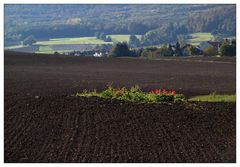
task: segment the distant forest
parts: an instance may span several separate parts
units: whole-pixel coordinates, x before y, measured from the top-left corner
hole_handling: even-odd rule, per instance
[[[97,33],[114,34],[135,34],[142,35],[142,40],[147,45],[163,43],[174,41],[181,35],[187,35],[188,33],[201,32],[210,32],[214,35],[219,36],[236,36],[236,5],[9,5],[5,5],[5,18],[4,22],[5,30],[5,44],[17,42],[21,41],[28,36],[32,35],[37,39],[45,39],[63,37],[74,37],[93,36]]]

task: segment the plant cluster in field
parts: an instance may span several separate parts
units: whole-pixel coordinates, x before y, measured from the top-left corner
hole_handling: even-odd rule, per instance
[[[154,90],[147,93],[142,92],[140,88],[137,86],[131,87],[130,89],[124,88],[126,87],[120,88],[114,88],[110,86],[107,89],[99,93],[95,90],[91,92],[91,91],[84,90],[82,93],[77,93],[76,96],[81,96],[88,97],[95,96],[103,98],[114,99],[122,100],[126,101],[137,102],[147,102],[151,103],[160,102],[170,102],[181,101],[185,100],[185,99],[184,95],[180,94],[175,94],[177,93],[173,90],[170,90],[168,91],[164,89],[161,90],[159,89]]]

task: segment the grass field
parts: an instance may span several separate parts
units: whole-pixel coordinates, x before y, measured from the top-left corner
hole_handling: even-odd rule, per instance
[[[190,101],[197,101],[212,102],[236,102],[236,95],[221,95],[215,94],[211,94],[209,95],[197,96],[190,99]]]
[[[212,37],[213,39],[213,35],[210,33],[193,33],[188,35],[192,36],[192,39],[190,39],[186,42],[193,44],[191,45],[198,45],[202,42],[210,40]]]
[[[95,38],[97,37],[80,37],[78,38],[55,38],[45,41],[40,41],[34,44],[37,45],[56,45],[73,44],[108,44],[113,42],[104,42],[103,40],[97,39]]]
[[[118,35],[108,35],[112,38],[113,42],[105,42],[102,40],[98,39],[95,37],[87,37],[69,38],[53,38],[46,41],[40,41],[34,44],[37,45],[53,45],[76,44],[112,44],[114,42],[121,42],[123,41],[128,42],[129,40],[130,35],[126,35],[120,34]],[[141,36],[139,35],[136,36],[140,39]]]
[[[23,48],[28,46],[18,45],[14,45],[12,46],[5,47],[5,49],[10,49],[8,50],[14,49]]]
[[[42,45],[44,46],[39,46],[39,51],[36,53],[52,53],[55,51],[53,50],[52,49],[52,48],[48,46]]]
[[[72,50],[53,50],[51,47],[47,46],[40,46],[39,49],[40,50],[35,53],[46,54],[51,54],[57,51],[58,53],[62,53],[74,51]]]
[[[39,41],[32,45],[35,46],[39,46],[39,50],[35,53],[53,53],[56,51],[60,53],[70,51],[74,51],[70,48],[66,50],[56,50],[52,49],[52,46],[59,45],[64,45],[89,44],[112,44],[115,42],[128,42],[129,40],[130,35],[120,34],[116,35],[108,35],[112,38],[112,42],[105,42],[102,40],[98,39],[95,37],[85,37],[67,38],[54,38],[47,40],[43,41]],[[5,49],[9,49],[10,50],[14,49],[18,49],[26,47],[27,46],[19,45],[15,45],[13,46],[5,47]],[[140,35],[136,35],[138,39],[139,38],[140,40],[141,36]]]

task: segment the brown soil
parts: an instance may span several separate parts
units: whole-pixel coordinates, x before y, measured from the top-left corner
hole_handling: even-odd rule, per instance
[[[4,162],[236,162],[236,103],[192,103],[140,104],[94,98],[73,97],[69,95],[85,89],[96,89],[101,90],[105,88],[107,83],[111,83],[115,86],[131,86],[138,83],[145,92],[155,88],[172,88],[189,96],[210,93],[214,91],[221,93],[235,93],[236,81],[236,68],[234,59],[203,60],[190,62],[183,60],[154,60],[88,58],[76,57],[58,57],[43,55],[39,56],[30,54],[23,54],[11,52],[5,52],[4,101]]]

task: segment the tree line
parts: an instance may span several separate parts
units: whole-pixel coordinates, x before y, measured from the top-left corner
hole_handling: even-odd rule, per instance
[[[129,47],[127,43],[118,43],[113,46],[108,56],[111,57],[138,57],[155,58],[165,56],[197,56],[201,55],[208,56],[218,56],[216,55],[223,56],[236,56],[236,40],[231,40],[225,39],[221,44],[219,48],[213,47],[215,46],[210,46],[202,50],[198,47],[193,45],[187,44],[183,45],[182,47],[178,41],[174,44],[164,44],[160,47],[155,47],[137,48],[133,48],[129,49]]]

